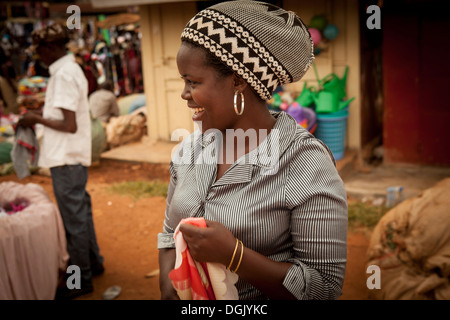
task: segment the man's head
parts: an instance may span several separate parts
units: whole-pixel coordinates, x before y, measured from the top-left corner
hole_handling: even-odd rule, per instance
[[[48,66],[55,61],[61,57],[66,54],[66,45],[69,40],[69,36],[67,28],[61,24],[55,22],[54,24],[44,27],[38,30],[33,31],[32,36],[32,44],[29,49],[30,51],[35,52],[39,55],[41,61]]]
[[[114,92],[114,87],[112,82],[108,80],[105,81],[99,85],[99,88],[102,89],[107,90],[113,92]]]

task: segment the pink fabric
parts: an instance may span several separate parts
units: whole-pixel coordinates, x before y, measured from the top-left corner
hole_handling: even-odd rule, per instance
[[[69,256],[66,249],[66,243],[64,227],[57,207],[51,200],[43,188],[37,184],[29,183],[25,185],[13,182],[0,183],[0,207],[19,199],[23,199],[30,204],[21,211],[11,215],[0,216],[0,300],[46,300],[54,298],[58,282],[59,271],[65,272]]]
[[[207,227],[204,218],[188,218],[182,220],[177,227],[174,234],[176,249],[176,259],[175,268],[170,272],[169,277],[181,300],[233,300],[238,299],[238,294],[235,285],[238,279],[237,275],[232,273],[223,265],[216,263],[200,263],[194,260],[190,254],[186,243],[179,229],[181,224],[185,223],[189,223],[202,228]]]

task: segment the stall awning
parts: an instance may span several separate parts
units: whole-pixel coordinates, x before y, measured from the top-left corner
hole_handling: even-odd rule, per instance
[[[127,13],[120,13],[122,14],[117,14],[106,17],[105,20],[97,22],[97,26],[101,28],[109,28],[113,26],[118,26],[126,24],[131,24],[139,22],[140,18],[141,17],[137,14]]]

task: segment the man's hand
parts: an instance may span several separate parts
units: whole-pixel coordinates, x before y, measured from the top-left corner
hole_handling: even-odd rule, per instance
[[[39,122],[42,118],[38,112],[31,111],[27,111],[27,112],[20,116],[18,123],[19,126],[28,127],[34,126],[35,124]]]
[[[45,98],[44,97],[36,96],[30,96],[32,97],[27,97],[23,98],[21,102],[21,106],[25,107],[27,109],[39,109],[43,106],[45,102]]]

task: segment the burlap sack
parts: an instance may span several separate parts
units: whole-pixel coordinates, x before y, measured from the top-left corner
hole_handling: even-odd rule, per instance
[[[427,300],[431,299],[450,300],[450,178],[446,178],[431,188],[424,191],[419,195],[413,198],[407,199],[391,210],[379,221],[372,234],[368,250],[368,265],[378,265],[381,270],[381,289],[371,289],[371,298],[390,300]]]
[[[124,115],[117,117],[112,117],[106,126],[106,134],[107,142],[110,148],[114,148],[134,141],[138,141],[145,135],[146,131],[146,118],[145,107],[143,107],[130,114]]]

